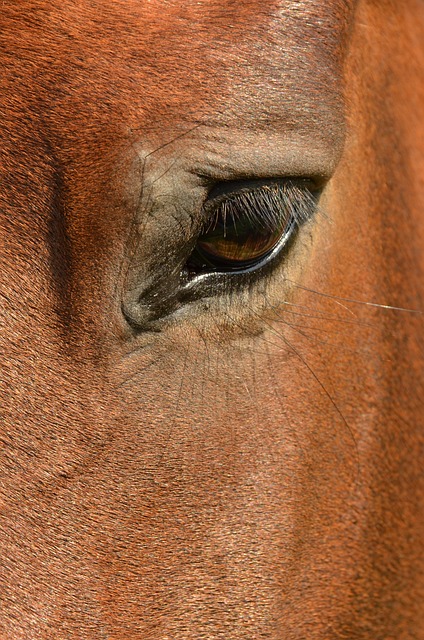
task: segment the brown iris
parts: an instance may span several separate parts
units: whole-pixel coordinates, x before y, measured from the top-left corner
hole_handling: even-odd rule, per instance
[[[246,219],[240,219],[231,221],[218,219],[213,228],[202,235],[199,239],[197,245],[197,250],[212,260],[224,262],[236,267],[246,263],[259,260],[273,249],[279,241],[283,230],[279,228],[273,230],[253,227],[250,221]]]

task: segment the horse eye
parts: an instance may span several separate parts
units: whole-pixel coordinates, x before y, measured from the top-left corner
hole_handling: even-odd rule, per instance
[[[288,241],[300,219],[305,216],[305,208],[310,208],[311,192],[289,183],[284,185],[268,184],[249,190],[244,189],[211,201],[207,207],[208,220],[199,236],[195,247],[186,264],[186,269],[193,276],[210,272],[243,272],[253,270],[264,264],[278,253]]]

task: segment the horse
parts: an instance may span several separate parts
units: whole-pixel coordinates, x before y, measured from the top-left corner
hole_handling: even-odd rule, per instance
[[[0,637],[5,640],[92,638],[159,640],[214,639],[424,639],[423,516],[423,333],[424,9],[421,0],[247,0],[239,4],[224,0],[97,0],[3,0],[0,13],[1,107],[0,269],[1,327]]]

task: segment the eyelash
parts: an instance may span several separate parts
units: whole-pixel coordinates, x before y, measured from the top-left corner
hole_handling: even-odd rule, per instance
[[[253,189],[242,189],[211,200],[206,203],[205,210],[208,215],[209,222],[204,225],[203,232],[209,231],[216,223],[220,215],[225,219],[229,218],[235,224],[242,214],[247,217],[252,225],[260,229],[272,231],[286,222],[291,217],[296,225],[299,226],[309,220],[316,212],[319,192],[310,190],[307,186],[289,180],[284,182],[264,184]]]

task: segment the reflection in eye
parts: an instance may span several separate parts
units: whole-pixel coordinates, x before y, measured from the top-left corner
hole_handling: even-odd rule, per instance
[[[266,183],[258,187],[242,189],[212,200],[206,204],[205,208],[208,215],[208,220],[187,263],[186,267],[193,276],[201,273],[216,272],[243,272],[259,268],[278,253],[286,244],[298,225],[312,217],[316,209],[317,196],[302,184],[287,181],[283,183]]]

